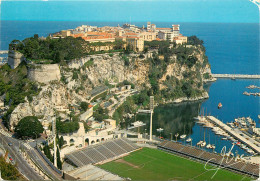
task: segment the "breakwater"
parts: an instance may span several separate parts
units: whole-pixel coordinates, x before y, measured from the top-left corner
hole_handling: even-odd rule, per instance
[[[255,74],[255,75],[239,74],[213,74],[211,75],[215,78],[223,78],[238,79],[260,79],[260,75]]]

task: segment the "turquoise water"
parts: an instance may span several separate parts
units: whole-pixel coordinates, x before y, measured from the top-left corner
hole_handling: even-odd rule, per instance
[[[154,131],[158,135],[156,128],[163,128],[162,136],[170,138],[170,133],[190,134],[193,139],[194,144],[203,138],[204,130],[194,122],[193,117],[197,116],[199,112],[203,110],[208,113],[217,117],[224,122],[229,122],[238,117],[246,116],[250,116],[257,122],[257,126],[260,126],[257,116],[260,112],[260,97],[246,96],[241,93],[248,91],[245,87],[252,84],[260,86],[260,80],[237,80],[221,79],[207,86],[209,92],[210,98],[204,102],[188,103],[177,105],[168,105],[160,106],[155,109],[153,125]],[[179,23],[181,26],[181,31],[185,36],[195,35],[202,39],[205,43],[206,51],[211,67],[213,73],[250,74],[260,74],[259,41],[259,28],[258,24],[246,24],[188,23]],[[0,37],[1,41],[0,46],[0,50],[7,50],[9,42],[15,39],[22,40],[27,37],[32,36],[37,33],[40,36],[46,36],[51,33],[66,29],[74,28],[83,24],[102,26],[108,25],[113,26],[121,25],[124,23],[112,22],[48,22],[26,21],[2,21],[1,26]],[[218,143],[216,151],[220,151],[223,146],[231,147],[230,141],[223,141],[219,136],[215,137],[211,131],[205,130],[206,136],[206,142],[210,137],[212,143]],[[149,130],[149,116],[140,114],[137,118],[147,123],[146,129]],[[172,23],[167,23],[153,22],[159,27],[170,27]],[[220,101],[223,105],[223,108],[219,110],[217,106]],[[139,26],[145,25],[145,22],[134,23]],[[236,147],[240,154],[244,152]]]

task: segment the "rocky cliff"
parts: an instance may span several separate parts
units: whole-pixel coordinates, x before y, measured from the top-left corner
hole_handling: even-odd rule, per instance
[[[44,83],[49,82],[51,83],[43,86],[41,91],[30,103],[28,100],[24,103],[18,105],[14,110],[10,118],[10,124],[11,128],[18,123],[20,119],[26,116],[36,115],[40,118],[45,119],[58,113],[65,118],[68,117],[69,105],[78,104],[83,101],[87,101],[91,99],[91,94],[93,89],[99,86],[103,86],[110,83],[118,83],[127,80],[136,85],[137,89],[141,90],[153,87],[151,77],[155,71],[159,72],[156,79],[159,85],[159,89],[170,93],[178,84],[178,81],[183,82],[193,80],[192,87],[197,89],[203,92],[197,97],[206,96],[203,90],[203,75],[206,73],[211,73],[209,64],[205,58],[205,53],[198,47],[193,47],[193,50],[189,56],[197,57],[195,63],[191,65],[179,62],[178,55],[173,54],[168,58],[167,63],[165,57],[158,57],[157,51],[149,52],[145,54],[135,54],[125,55],[117,53],[111,54],[91,55],[81,59],[73,60],[64,65],[60,66],[53,64],[47,65],[43,65],[39,68],[35,67],[29,69],[28,77],[32,80]],[[53,74],[48,74],[48,70],[52,70]],[[159,64],[153,63],[153,62],[158,60]],[[60,76],[62,81],[58,81]],[[187,99],[188,100],[192,100],[195,98]]]

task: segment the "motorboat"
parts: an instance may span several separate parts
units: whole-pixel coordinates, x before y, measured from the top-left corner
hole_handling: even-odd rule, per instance
[[[197,146],[200,146],[203,142],[204,141],[199,141],[197,144]]]
[[[211,149],[212,147],[211,143],[210,145],[209,143],[206,147],[207,149]]]
[[[220,102],[218,105],[218,109],[221,109],[222,108],[222,104]]]
[[[213,144],[212,143],[211,147],[213,150],[217,147]]]
[[[182,139],[186,138],[186,135],[184,134],[179,137]]]
[[[189,138],[185,141],[187,142],[191,142],[192,140],[193,139]]]
[[[201,147],[205,147],[206,146],[206,142],[204,140],[201,144]]]

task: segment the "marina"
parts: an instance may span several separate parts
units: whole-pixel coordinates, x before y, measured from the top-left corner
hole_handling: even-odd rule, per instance
[[[258,141],[245,137],[244,133],[242,133],[239,129],[235,129],[222,122],[213,116],[199,116],[198,119],[199,119],[198,123],[201,124],[205,124],[210,123],[214,125],[212,128],[215,133],[225,137],[221,138],[224,139],[228,139],[234,142],[232,143],[234,144],[241,145],[241,148],[246,149],[248,153],[253,154],[254,154],[255,151],[258,154],[260,154],[260,146],[259,148],[260,143]]]

